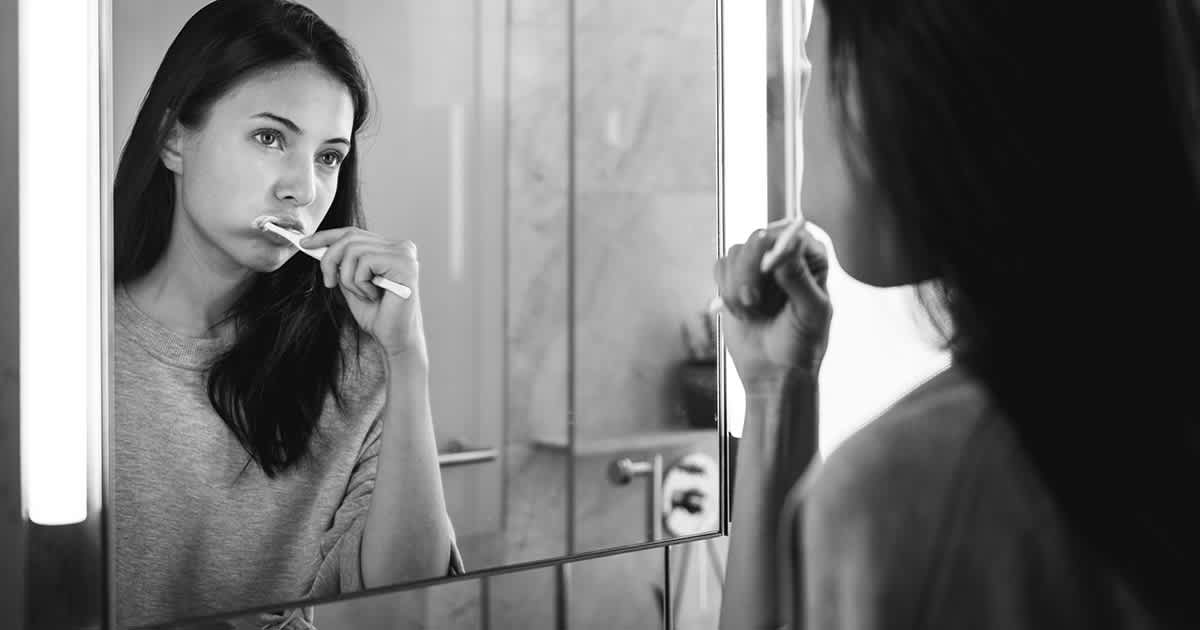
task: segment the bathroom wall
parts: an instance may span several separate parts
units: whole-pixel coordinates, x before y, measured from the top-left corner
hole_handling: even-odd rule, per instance
[[[23,521],[20,483],[19,410],[19,358],[18,261],[18,111],[18,0],[0,0],[0,147],[5,148],[0,154],[0,268],[8,270],[8,280],[0,291],[0,557],[5,559],[0,565],[0,620],[19,620],[24,618],[25,564],[22,560],[25,556],[26,529]]]
[[[671,379],[676,365],[687,356],[680,325],[704,309],[713,292],[711,269],[717,249],[716,152],[716,12],[712,0],[665,0],[656,2],[576,0],[575,201],[575,384],[577,436],[584,439],[641,433],[686,426]]]
[[[650,534],[646,478],[619,487],[608,480],[608,465],[619,456],[643,461],[661,453],[667,465],[691,451],[717,454],[716,432],[690,431],[673,386],[673,368],[686,354],[680,331],[683,321],[705,307],[712,290],[710,268],[716,249],[715,80],[715,11],[710,0],[677,0],[653,3],[576,0],[573,23],[568,0],[510,0],[508,224],[510,278],[508,411],[510,454],[507,532],[515,548],[561,543],[567,535],[575,552],[647,541]],[[640,581],[644,575],[662,579],[661,553],[636,553],[568,565],[566,580],[549,571],[520,573],[493,581],[485,600],[499,627],[552,627],[538,602],[565,592],[568,627],[655,627],[654,622],[632,625],[655,600]],[[567,506],[562,477],[548,474],[572,457],[574,485],[570,532],[563,532],[558,514]],[[574,445],[567,449],[566,422],[574,422]],[[543,446],[524,451],[521,445],[528,438]],[[617,614],[629,615],[629,621],[597,620]],[[523,514],[547,514],[534,522],[520,519]],[[568,336],[573,336],[575,354],[568,356]],[[568,327],[568,298],[575,318]]]

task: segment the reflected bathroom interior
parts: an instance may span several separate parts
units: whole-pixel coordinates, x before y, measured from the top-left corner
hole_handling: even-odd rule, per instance
[[[710,270],[718,251],[716,3],[706,0],[641,3],[598,0],[453,0],[374,3],[308,0],[304,3],[352,41],[370,75],[376,99],[374,119],[360,137],[363,208],[369,229],[386,237],[410,239],[420,246],[423,309],[430,356],[430,391],[446,501],[468,572],[720,530],[717,323],[704,311],[713,289]],[[114,153],[119,152],[154,70],[174,31],[145,25],[182,23],[208,1],[113,0]],[[495,606],[515,605],[530,593],[556,593],[564,601],[609,581],[587,571],[530,572],[537,585],[490,593]]]

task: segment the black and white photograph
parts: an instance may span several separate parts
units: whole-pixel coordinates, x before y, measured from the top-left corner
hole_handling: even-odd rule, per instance
[[[1150,630],[1200,627],[1191,574],[1200,561],[1191,496],[1200,464],[1200,429],[1187,382],[1199,315],[1190,303],[1192,216],[1200,210],[1200,0],[1148,0],[1111,8],[960,0],[0,0],[0,266],[11,270],[0,300],[0,598],[0,627],[16,630],[879,630],[896,627],[1014,630]]]

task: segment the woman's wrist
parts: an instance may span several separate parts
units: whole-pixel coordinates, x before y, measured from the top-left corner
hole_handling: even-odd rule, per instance
[[[389,382],[394,384],[400,382],[410,385],[424,386],[428,383],[429,369],[429,362],[426,354],[416,349],[411,349],[406,351],[386,352],[386,367]]]
[[[754,399],[769,399],[803,391],[811,387],[815,387],[819,378],[819,366],[809,368],[794,367],[753,375],[742,380],[743,386],[747,400]]]
[[[818,374],[810,369],[778,374],[772,377],[755,381],[746,388],[746,423],[743,444],[758,460],[771,467],[781,466],[787,469],[805,469],[817,449],[818,397]]]

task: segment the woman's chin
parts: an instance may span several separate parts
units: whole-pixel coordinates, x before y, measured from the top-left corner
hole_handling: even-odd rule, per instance
[[[299,252],[294,249],[279,249],[271,251],[258,252],[245,261],[245,266],[254,272],[261,273],[271,273],[279,270]]]

